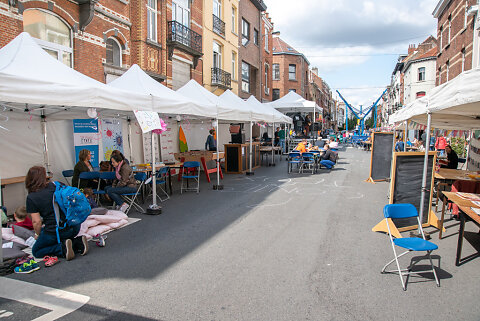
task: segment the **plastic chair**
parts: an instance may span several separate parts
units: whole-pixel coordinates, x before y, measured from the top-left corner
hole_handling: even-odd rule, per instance
[[[300,152],[290,152],[288,155],[287,169],[288,173],[291,173],[293,168],[293,164],[297,164],[299,171],[301,170],[302,162],[303,162],[302,155]]]
[[[318,168],[318,166],[320,159],[321,154],[320,150],[313,150],[310,152],[314,155],[315,163],[315,170],[319,169]]]
[[[146,173],[142,172],[137,172],[134,176],[136,180],[140,182],[136,191],[137,192],[121,194],[120,195],[125,201],[128,205],[128,207],[125,213],[127,215],[132,207],[133,207],[138,211],[143,214],[146,213],[146,212],[141,205],[139,205],[136,201],[137,197],[145,183],[147,177]]]
[[[79,176],[78,185],[77,187],[80,188],[80,183],[82,179],[85,180],[92,180],[96,179],[98,180],[100,176],[100,172],[94,171],[90,171],[92,172],[81,172]],[[97,190],[98,189],[93,189],[95,195]]]
[[[65,180],[67,184],[67,185],[71,186],[71,181],[69,182],[67,178],[69,178],[73,177],[74,171],[72,170],[64,170],[63,172],[62,170],[62,174],[65,179]]]
[[[183,172],[181,180],[181,195],[183,192],[183,190],[189,191],[195,191],[199,194],[199,188],[200,166],[200,162],[196,161],[188,161],[183,164]],[[192,179],[197,182],[197,187],[195,188],[196,187],[189,188],[188,185],[188,179]],[[188,186],[184,187],[184,179],[186,179],[186,183],[187,185]]]
[[[303,174],[303,168],[304,170],[306,166],[307,167],[312,170],[312,174],[314,174],[316,165],[315,157],[314,153],[308,152],[306,152],[302,154],[302,165],[301,170]]]
[[[406,289],[406,280],[403,279],[403,275],[407,275],[407,281],[409,274],[420,274],[423,272],[432,271],[434,275],[437,286],[440,286],[439,282],[431,256],[431,251],[438,249],[437,245],[429,241],[425,240],[425,236],[422,228],[417,210],[412,204],[389,204],[384,207],[384,215],[386,222],[391,243],[395,258],[386,264],[380,273],[398,273],[401,281],[404,292]],[[412,217],[416,217],[423,238],[414,237],[406,238],[393,238],[390,230],[389,219],[411,218]],[[420,252],[425,250],[431,265],[432,270],[410,271],[414,264],[409,265],[408,269],[401,269],[398,258],[412,251]],[[397,270],[386,271],[387,266],[396,261]],[[395,247],[397,246],[408,250],[398,256]]]
[[[162,202],[166,201],[170,198],[168,193],[167,192],[167,176],[170,170],[169,166],[165,166],[160,169],[156,174],[156,183],[157,185],[166,197],[166,198],[162,200],[161,196],[157,194],[158,199]],[[161,187],[161,184],[163,184],[164,188]]]

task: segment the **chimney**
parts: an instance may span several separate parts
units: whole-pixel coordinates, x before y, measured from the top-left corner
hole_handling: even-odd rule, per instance
[[[409,55],[413,54],[416,49],[416,48],[415,44],[410,44],[408,48],[408,55]]]
[[[312,70],[313,73],[318,76],[318,67],[313,67]]]

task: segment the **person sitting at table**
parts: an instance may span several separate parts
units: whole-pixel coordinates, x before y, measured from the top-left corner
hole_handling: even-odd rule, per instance
[[[215,138],[214,137],[215,131],[214,129],[210,129],[209,134],[205,143],[205,149],[208,151],[215,151],[217,150]]]
[[[445,161],[439,161],[443,163],[445,163],[441,165],[441,168],[457,169],[458,165],[458,156],[456,152],[452,149],[451,145],[447,145],[446,144],[445,149],[447,156],[447,160]]]
[[[299,151],[301,153],[307,152],[307,139],[302,139],[302,141],[296,146],[295,151]]]
[[[325,141],[321,138],[323,137],[319,136],[316,141],[315,143],[315,147],[316,146],[319,148],[323,148],[325,144]]]
[[[82,189],[86,187],[97,188],[98,181],[92,180],[79,179],[80,173],[93,171],[93,168],[90,162],[91,158],[91,152],[86,149],[82,149],[79,153],[79,160],[75,166],[73,175],[72,180],[72,186]],[[80,185],[79,183],[80,180]]]
[[[335,139],[331,139],[331,140],[328,145],[329,145],[329,147],[334,149],[338,148],[339,145],[338,140],[338,138],[336,142]]]
[[[112,151],[112,152],[110,156],[110,158],[114,155],[119,155],[129,166],[130,164],[130,163],[128,159],[126,159],[126,158],[121,151],[117,150],[116,150]],[[114,170],[112,165],[112,171]]]
[[[420,152],[425,152],[425,148],[423,142],[422,138],[421,140],[420,138],[417,142],[416,147],[417,147],[417,151]]]
[[[398,136],[396,137],[395,152],[403,152],[405,149],[405,145],[401,138]]]
[[[265,142],[271,142],[271,138],[269,138],[268,133],[269,132],[264,132],[262,136],[262,141]]]
[[[121,196],[121,194],[131,193],[135,193],[137,184],[132,170],[130,166],[124,161],[120,155],[116,154],[111,157],[111,162],[115,169],[115,178],[111,186],[106,186],[105,191],[109,196],[117,205],[119,208],[119,210],[125,213],[128,209],[128,205]]]
[[[68,226],[57,231],[61,242],[58,242],[56,229],[57,225],[52,199],[56,188],[55,184],[49,181],[47,177],[45,168],[40,166],[31,167],[26,175],[25,184],[28,194],[26,201],[26,211],[30,214],[35,234],[36,241],[32,249],[32,253],[34,257],[42,258],[46,256],[60,256],[70,260],[74,258],[76,253],[83,255],[87,254],[88,250],[88,244],[86,236],[76,237],[80,229],[80,225]],[[60,208],[59,213],[61,224],[66,217]]]
[[[335,164],[336,163],[337,155],[334,151],[331,150],[329,145],[328,144],[324,146],[325,151],[323,155],[321,155],[320,159],[320,165],[326,167],[327,169],[331,169]]]

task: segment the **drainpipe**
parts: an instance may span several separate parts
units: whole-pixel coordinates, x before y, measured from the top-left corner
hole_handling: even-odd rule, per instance
[[[262,84],[263,78],[262,67],[264,67],[262,56],[262,49],[263,45],[262,40],[264,37],[261,36],[263,34],[262,25],[262,13],[261,11],[257,11],[259,12],[259,31],[260,37],[259,48],[259,64],[260,76],[259,74],[260,82],[260,86],[259,101],[262,102]]]

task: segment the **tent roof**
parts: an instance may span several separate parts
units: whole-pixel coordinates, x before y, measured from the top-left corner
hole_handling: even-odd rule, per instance
[[[110,86],[121,89],[128,90],[147,95],[152,95],[154,101],[153,106],[153,110],[159,113],[168,114],[183,114],[214,118],[217,114],[215,104],[210,102],[191,99],[159,83],[143,71],[138,65],[134,64],[120,77],[108,84]]]
[[[255,108],[261,111],[267,115],[272,115],[268,118],[267,122],[284,123],[292,123],[292,119],[289,117],[281,113],[272,107],[268,104],[263,104],[257,100],[255,96],[251,95],[247,100],[247,102],[251,104]]]
[[[269,103],[269,105],[283,112],[313,112],[314,107],[317,112],[322,112],[323,109],[317,105],[314,101],[309,101],[305,99],[298,94],[294,92],[290,92],[279,99]]]
[[[135,93],[114,88],[97,81],[69,67],[52,57],[40,47],[28,33],[23,32],[8,44],[0,49],[0,101],[11,105],[28,104],[38,106],[48,115],[47,111],[59,112],[64,110],[68,107],[90,107],[126,111],[131,111],[132,109],[151,110],[152,106],[152,97],[148,95]]]

